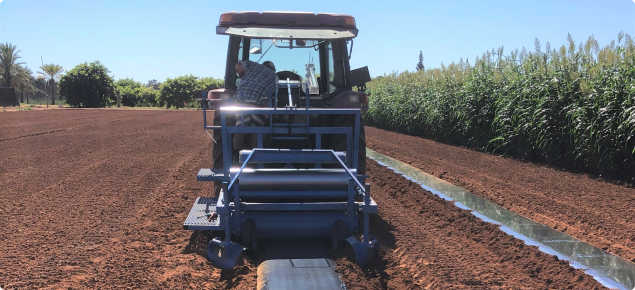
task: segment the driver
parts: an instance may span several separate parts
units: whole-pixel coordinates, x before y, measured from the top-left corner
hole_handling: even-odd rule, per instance
[[[275,89],[275,79],[276,75],[275,71],[275,67],[272,62],[267,61],[262,64],[247,60],[241,60],[236,63],[235,68],[238,75],[242,79],[237,88],[235,97],[237,102],[260,107],[267,107],[266,101],[272,94]]]
[[[263,107],[269,107],[268,99],[272,97],[276,87],[276,78],[275,67],[272,62],[267,61],[262,64],[247,60],[240,60],[235,65],[236,72],[241,79],[234,97],[237,103],[242,103],[246,106]],[[252,149],[255,144],[256,136],[250,136],[246,134],[234,134],[234,150]],[[264,126],[267,121],[267,115],[249,114],[244,115],[244,126]],[[237,115],[236,122],[236,126],[243,125],[239,114]]]

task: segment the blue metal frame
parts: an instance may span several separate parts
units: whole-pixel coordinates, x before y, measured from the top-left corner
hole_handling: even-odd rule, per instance
[[[359,145],[359,138],[354,138],[360,134],[361,114],[361,109],[332,109],[312,108],[304,110],[299,110],[292,108],[279,109],[275,108],[224,107],[220,109],[221,117],[221,126],[208,126],[205,120],[204,129],[221,129],[223,138],[225,173],[228,174],[231,166],[231,136],[238,133],[247,134],[256,134],[259,141],[262,140],[264,134],[275,135],[316,135],[316,140],[315,149],[321,149],[321,135],[328,134],[343,134],[347,135],[347,146],[346,155],[354,158],[347,158],[347,166],[350,168],[357,168],[359,161],[357,152]],[[354,128],[344,127],[312,127],[307,123],[311,115],[354,115],[355,119],[355,124]],[[226,120],[227,114],[234,114],[242,119],[248,114],[268,115],[270,122],[269,127],[249,127],[245,126],[243,121],[241,126],[227,125]],[[285,124],[273,123],[273,115],[286,115],[290,116],[297,115],[306,116],[306,124]],[[292,140],[297,139],[307,139],[304,137],[278,137],[282,139]],[[206,109],[204,105],[203,112],[206,121]],[[230,148],[228,152],[226,148]]]
[[[299,109],[295,107],[275,108],[223,107],[215,111],[221,115],[221,126],[208,126],[206,116],[207,104],[203,103],[204,129],[221,129],[222,138],[224,169],[220,170],[200,169],[197,179],[207,181],[223,181],[223,189],[218,197],[215,209],[219,216],[219,221],[209,230],[225,230],[225,242],[217,239],[210,242],[208,253],[211,262],[220,267],[227,267],[240,250],[231,238],[243,236],[242,225],[249,219],[268,228],[267,235],[276,235],[325,234],[337,220],[342,220],[347,227],[348,235],[353,235],[358,229],[357,215],[362,213],[364,218],[363,239],[362,243],[352,237],[346,240],[352,244],[357,256],[358,250],[362,251],[357,259],[362,263],[372,256],[378,245],[376,239],[369,234],[369,214],[377,214],[377,206],[370,196],[370,186],[363,183],[368,176],[355,174],[358,164],[359,136],[361,129],[361,109],[307,108]],[[240,190],[240,177],[249,164],[256,164],[261,169],[264,163],[300,164],[315,164],[315,168],[321,168],[322,163],[338,164],[348,178],[348,190],[326,190],[318,188],[301,191]],[[246,152],[239,170],[232,172],[232,138],[234,134],[256,134],[258,147]],[[307,139],[309,135],[316,135],[315,149],[262,149],[264,134],[284,140]],[[353,115],[355,119],[355,127],[323,127],[309,126],[310,115]],[[322,149],[321,137],[326,134],[345,134],[347,139],[346,154],[347,158],[342,158],[341,153],[328,149]],[[267,115],[270,121],[268,126],[245,126],[243,121],[239,126],[227,123],[228,114],[234,114],[242,120],[249,114]],[[322,222],[314,232],[303,225],[291,222],[286,225],[292,229],[287,230],[279,222],[293,219],[300,216],[311,223],[316,220]],[[275,115],[298,116],[305,116],[305,124],[284,123],[273,123]],[[331,201],[313,202],[284,202],[284,200],[294,200],[305,198],[331,198]],[[271,202],[245,201],[260,198],[281,199],[281,202]],[[361,197],[363,201],[357,203],[354,197]]]

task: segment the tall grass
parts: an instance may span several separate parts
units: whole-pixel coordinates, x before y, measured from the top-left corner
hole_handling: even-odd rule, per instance
[[[543,48],[536,38],[534,51],[517,49],[505,55],[503,47],[485,53],[473,62],[465,61],[418,72],[406,72],[377,78],[368,84],[370,95],[370,108],[364,117],[368,125],[432,139],[443,142],[547,164],[633,182],[635,177],[635,47],[632,39],[628,34],[620,33],[617,40],[602,49],[592,36],[586,42],[576,44],[569,34],[566,44],[559,48],[551,48],[549,42]]]

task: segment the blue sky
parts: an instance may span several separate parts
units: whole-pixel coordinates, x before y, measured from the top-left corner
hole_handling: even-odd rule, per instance
[[[223,78],[227,37],[215,35],[215,27],[221,13],[228,11],[303,11],[351,14],[356,18],[360,33],[355,41],[351,64],[353,68],[368,65],[372,76],[396,71],[413,70],[417,62],[419,51],[423,51],[426,68],[437,67],[443,62],[448,64],[463,57],[472,60],[486,51],[503,46],[506,52],[523,47],[533,49],[534,38],[539,38],[544,45],[548,40],[553,48],[564,43],[569,32],[577,42],[583,42],[592,34],[605,47],[622,31],[635,37],[635,0],[556,0],[508,1],[492,0],[468,1],[340,1],[302,1],[286,1],[122,0],[0,0],[0,43],[9,42],[17,46],[24,62],[35,72],[44,57],[44,62],[62,65],[67,71],[82,62],[98,60],[107,66],[116,79],[129,77],[142,82],[152,79],[163,81],[167,78],[188,74]]]

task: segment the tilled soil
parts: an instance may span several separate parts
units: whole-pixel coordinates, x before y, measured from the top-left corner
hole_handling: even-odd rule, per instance
[[[241,259],[237,268],[222,271],[210,266],[205,257],[205,246],[213,236],[182,230],[182,224],[196,196],[211,194],[212,184],[195,181],[198,168],[208,167],[211,160],[211,140],[201,128],[201,113],[193,111],[49,110],[0,113],[0,287],[4,289],[24,288],[67,289],[139,288],[150,289],[254,289],[256,284],[256,266],[253,260]],[[369,161],[374,196],[380,206],[380,215],[372,217],[371,228],[382,244],[380,254],[366,267],[360,268],[341,256],[336,256],[343,281],[352,289],[419,288],[591,289],[600,287],[591,277],[561,261],[502,233],[495,225],[481,222],[470,214],[434,196],[389,170]]]
[[[382,246],[379,256],[361,269],[343,257],[337,258],[338,270],[348,289],[598,289],[603,288],[592,277],[570,267],[567,262],[539,251],[537,247],[526,245],[521,241],[500,231],[496,225],[482,221],[467,211],[456,207],[453,203],[442,199],[423,189],[418,185],[369,159],[367,170],[371,178],[371,195],[379,205],[379,214],[371,217],[371,234],[375,235]]]
[[[0,225],[0,285],[3,289],[20,288],[28,289],[41,288],[80,288],[95,289],[112,288],[181,289],[186,288],[209,289],[231,288],[236,289],[252,289],[255,284],[255,267],[247,263],[229,271],[221,271],[212,267],[205,258],[204,246],[211,237],[194,235],[182,229],[182,224],[195,198],[213,190],[209,184],[195,181],[196,171],[211,161],[210,138],[201,128],[200,113],[185,111],[51,110],[0,114],[0,158],[2,166],[0,173]]]
[[[447,145],[424,139],[368,127],[366,131],[367,147],[392,157],[445,180],[517,213],[570,235],[588,243],[635,262],[635,193],[635,189],[602,181],[580,174],[571,173],[539,165]]]

